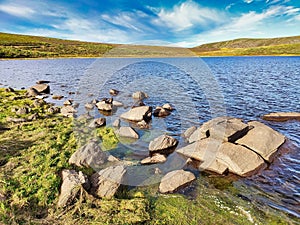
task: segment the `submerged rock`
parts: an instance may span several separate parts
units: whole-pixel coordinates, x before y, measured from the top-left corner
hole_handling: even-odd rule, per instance
[[[90,128],[98,128],[102,127],[106,125],[106,118],[96,118],[98,119],[94,119],[89,125]]]
[[[138,139],[139,137],[138,133],[132,128],[130,127],[120,127],[119,129],[115,131],[116,135],[121,136],[119,137],[124,137],[129,138]]]
[[[167,161],[167,160],[166,156],[158,153],[154,154],[152,157],[148,157],[142,160],[141,163],[142,164],[150,164],[163,163]]]
[[[123,119],[131,121],[138,122],[143,120],[147,120],[147,121],[151,118],[152,112],[152,108],[148,106],[141,106],[130,109],[128,112],[123,113],[120,117]]]
[[[118,127],[116,128],[120,127],[120,123],[121,123],[120,119],[116,119],[112,124],[113,127]]]
[[[60,100],[65,97],[61,95],[54,95],[53,94],[52,99],[56,100]]]
[[[168,173],[163,177],[159,186],[159,192],[164,193],[172,193],[179,189],[180,188],[187,185],[193,181],[197,179],[196,178],[194,174],[188,171],[180,170],[176,170]]]
[[[274,113],[267,114],[263,116],[262,115],[262,119],[269,121],[273,121],[282,122],[290,120],[300,120],[300,112],[276,112]]]
[[[122,182],[124,176],[126,172],[125,166],[121,165],[117,165],[119,166],[111,166],[96,173],[91,176],[91,180],[92,188],[91,190],[93,194],[99,197],[107,198],[111,198],[114,196]]]
[[[60,111],[62,112],[60,113],[64,116],[69,117],[73,117],[74,115],[77,111],[73,106],[67,105],[68,106],[63,106]]]
[[[92,110],[94,107],[94,105],[90,103],[86,103],[85,105],[85,109],[90,110]]]
[[[87,178],[81,171],[78,173],[74,170],[63,170],[62,173],[62,182],[61,191],[58,202],[57,206],[60,207],[64,207],[71,204],[75,199],[78,195],[81,188],[84,187],[88,189],[89,187],[88,179]]]

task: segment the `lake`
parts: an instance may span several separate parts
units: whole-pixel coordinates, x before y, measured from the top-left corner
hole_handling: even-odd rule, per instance
[[[31,87],[38,80],[50,80],[51,94],[57,94],[65,96],[64,100],[58,101],[47,99],[59,105],[66,99],[73,99],[80,103],[79,113],[85,112],[84,104],[96,98],[109,97],[108,91],[111,87],[122,91],[115,99],[124,103],[125,106],[129,107],[136,103],[129,96],[134,92],[140,90],[147,92],[150,97],[144,101],[147,105],[158,106],[168,102],[174,105],[176,110],[172,115],[164,119],[153,118],[152,127],[149,131],[139,130],[142,139],[134,143],[122,143],[111,152],[125,159],[136,160],[144,157],[147,153],[147,145],[150,140],[162,133],[167,133],[181,139],[180,135],[184,130],[193,125],[198,125],[214,117],[225,115],[241,118],[246,121],[253,120],[261,121],[260,116],[267,113],[279,111],[300,111],[300,57],[215,57],[210,58],[189,58],[117,59],[106,58],[100,59],[62,59],[40,60],[0,60],[0,86],[8,86],[19,89]],[[234,185],[240,188],[243,195],[262,207],[266,205],[273,208],[287,212],[300,218],[300,121],[276,122],[262,122],[284,134],[289,140],[289,149],[264,171],[257,175],[235,181]],[[119,109],[111,115],[106,116],[109,125],[121,114],[129,109],[125,107]],[[93,116],[98,117],[103,116],[96,111],[92,111]]]

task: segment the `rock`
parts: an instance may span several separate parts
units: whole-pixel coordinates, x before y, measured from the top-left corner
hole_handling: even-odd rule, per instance
[[[132,94],[132,98],[141,100],[147,98],[148,98],[148,96],[145,92],[139,91],[136,92]]]
[[[121,137],[131,138],[138,139],[139,137],[138,133],[132,128],[130,127],[120,127],[119,129],[115,131],[116,134]]]
[[[14,92],[15,90],[13,88],[9,87],[4,90],[7,92]]]
[[[71,91],[67,93],[70,95],[72,95],[77,94],[75,92]]]
[[[167,160],[166,156],[158,153],[154,154],[152,157],[148,157],[142,160],[141,163],[142,164],[150,164],[163,163],[167,161]]]
[[[31,87],[31,88],[35,89],[38,93],[39,94],[50,94],[50,86],[47,84],[37,84]]]
[[[43,99],[35,99],[33,102],[33,106],[37,108],[39,108],[47,104]]]
[[[172,111],[174,110],[174,107],[168,103],[167,103],[163,105],[162,108],[167,110]]]
[[[86,176],[80,171],[79,174],[74,170],[63,170],[62,173],[62,182],[61,191],[58,202],[58,207],[64,207],[71,204],[75,199],[78,195],[80,190],[83,186],[88,186],[88,180]]]
[[[72,105],[75,109],[79,107],[80,104],[77,102],[73,103]]]
[[[54,95],[53,94],[52,99],[56,100],[60,100],[65,97],[61,95]]]
[[[36,89],[30,88],[28,89],[27,90],[26,95],[29,97],[34,97],[40,94],[35,90]]]
[[[224,141],[233,142],[239,138],[245,135],[251,128],[247,124],[243,123],[241,119],[231,118],[224,118],[220,117],[222,118],[217,118],[215,123],[211,123],[209,127],[209,124],[208,127],[209,137],[222,140]]]
[[[137,125],[139,128],[144,129],[149,129],[150,127],[150,125],[145,121],[143,120],[139,122],[138,121]]]
[[[120,117],[123,119],[131,121],[138,122],[143,120],[148,121],[152,114],[152,108],[148,106],[141,106],[130,109],[128,112],[123,113]]]
[[[59,107],[55,107],[54,106],[50,107],[47,111],[49,113],[53,114],[60,113],[60,108]]]
[[[104,198],[112,198],[117,191],[121,183],[122,183],[123,177],[125,175],[126,171],[125,167],[123,165],[120,165],[116,166],[111,166],[96,173],[91,176],[91,180],[92,188],[91,190],[96,196]]]
[[[63,105],[68,106],[68,105],[72,105],[73,104],[73,100],[69,99],[69,100],[64,101]]]
[[[139,107],[140,106],[145,106],[144,102],[141,100],[139,100],[135,102],[134,105],[133,104],[131,108]]]
[[[69,117],[73,117],[74,115],[77,111],[75,108],[69,105],[65,106],[63,106],[60,111],[62,112],[60,113],[64,116]]]
[[[109,92],[109,94],[113,95],[114,96],[115,96],[119,94],[119,91],[114,89],[110,89]]]
[[[180,170],[176,170],[168,173],[163,177],[159,186],[159,192],[164,193],[172,193],[182,187],[187,185],[193,181],[197,179],[196,178],[194,174],[188,171]]]
[[[190,139],[189,138],[197,129],[197,127],[195,126],[193,126],[189,128],[181,135],[186,139]]]
[[[300,112],[276,112],[274,113],[267,114],[263,116],[262,115],[262,119],[269,121],[284,122],[284,121],[293,120],[300,120]]]
[[[7,117],[7,122],[11,122],[18,123],[26,122],[27,120],[23,118],[17,118]]]
[[[28,114],[30,110],[28,109],[30,108],[24,107],[20,107],[16,112],[17,115],[23,115]]]
[[[40,80],[35,83],[37,84],[45,84],[50,83],[50,81],[42,80]]]
[[[240,145],[238,145],[228,142],[222,142],[222,140],[218,140],[211,138],[205,138],[207,139],[200,140],[182,148],[175,151],[186,156],[193,159],[197,160],[201,163],[198,169],[203,169],[215,172],[219,174],[224,174],[228,170],[231,172],[241,176],[246,176],[251,175],[257,171],[265,165],[263,159],[258,155],[252,151]]]
[[[84,167],[91,168],[96,169],[94,168],[99,168],[105,163],[108,161],[108,155],[104,152],[102,151],[100,147],[96,142],[92,141],[90,141],[90,142],[83,146],[74,153],[72,155],[69,160],[69,163],[75,165],[79,167]]]
[[[205,123],[201,126],[188,138],[188,142],[191,143],[209,137],[213,137],[213,138],[231,142],[233,142],[247,133],[251,128],[247,124],[243,123],[241,119],[239,119],[228,117],[217,117]]]
[[[265,166],[264,160],[258,155],[252,151],[240,145],[236,145],[232,143],[228,142],[224,142],[226,143],[221,144],[220,148],[217,153],[217,159],[223,164],[228,166],[229,171],[238,175],[241,176],[245,177],[253,174],[264,166]]]
[[[90,128],[98,128],[106,125],[106,118],[96,118],[98,119],[94,119],[89,125]]]
[[[123,105],[124,104],[118,101],[116,101],[114,100],[112,104],[113,106],[118,107],[122,107]]]
[[[166,150],[173,150],[175,149],[171,149],[176,147],[178,143],[178,140],[170,136],[166,135],[162,135],[152,140],[149,144],[149,150],[151,154],[153,154],[157,152],[170,152]]]
[[[5,201],[6,200],[6,196],[0,192],[0,202],[3,201]]]
[[[249,126],[253,126],[254,128],[249,131],[245,136],[235,142],[246,147],[252,150],[261,156],[268,162],[272,162],[278,148],[285,142],[285,138],[283,135],[262,123],[255,121],[253,121],[248,123]]]
[[[105,102],[107,101],[101,101],[96,104],[96,105],[99,110],[104,111],[112,111],[112,104],[110,103]]]
[[[88,110],[92,110],[94,107],[94,105],[90,103],[86,103],[85,106],[86,109]]]
[[[120,119],[116,119],[112,124],[113,127],[120,127],[120,123],[121,123]]]
[[[93,99],[91,103],[95,105],[99,102],[97,99]]]
[[[154,110],[153,115],[156,117],[165,117],[171,114],[170,111],[167,110],[161,107],[158,107]]]
[[[28,121],[34,121],[38,119],[39,117],[40,116],[36,113],[33,114],[29,116],[28,117]]]

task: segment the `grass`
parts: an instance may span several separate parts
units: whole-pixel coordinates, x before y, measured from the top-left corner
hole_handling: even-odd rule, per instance
[[[192,51],[201,56],[249,56],[272,55],[278,55],[289,56],[300,55],[300,36],[293,37],[278,38],[264,39],[239,39],[227,41],[205,44],[197,47],[191,48]]]
[[[11,109],[16,106],[33,105],[33,100],[26,98],[23,91],[10,92],[0,89],[0,126],[10,129],[1,131],[0,136],[0,196],[5,196],[5,200],[0,200],[0,224],[132,224],[172,224],[176,225],[195,224],[286,224],[300,223],[299,219],[289,217],[283,213],[270,209],[261,209],[253,204],[238,197],[239,189],[227,178],[214,178],[202,175],[194,184],[190,197],[180,194],[161,195],[157,193],[158,184],[151,186],[134,188],[122,186],[114,198],[110,200],[95,198],[82,189],[74,204],[62,209],[56,207],[61,183],[60,173],[62,169],[79,169],[68,164],[68,160],[72,153],[85,142],[86,138],[78,139],[74,130],[74,120],[70,118],[65,118],[59,115],[51,115],[47,113],[48,103],[40,107],[33,107],[29,114],[38,113],[40,118],[35,121],[25,122],[16,124],[7,122],[7,117],[28,117],[23,115],[18,116]],[[92,136],[101,138],[106,144],[107,150],[114,147],[117,141],[111,128],[100,128]],[[84,125],[89,121],[79,121]]]

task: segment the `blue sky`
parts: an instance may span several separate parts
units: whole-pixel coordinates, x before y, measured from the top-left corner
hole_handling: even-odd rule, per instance
[[[75,1],[63,0],[0,0],[0,31],[4,32],[45,36],[86,41],[129,44],[143,44],[191,47],[205,43],[220,41],[244,37],[252,38],[289,36],[300,35],[300,0],[190,0],[177,1],[171,0],[81,0]]]

